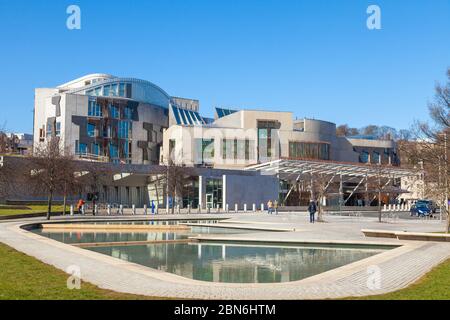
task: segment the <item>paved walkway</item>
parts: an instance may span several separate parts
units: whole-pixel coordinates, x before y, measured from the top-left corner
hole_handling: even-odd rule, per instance
[[[375,219],[327,216],[326,223],[307,224],[305,214],[281,214],[277,217],[261,214],[231,215],[233,221],[255,226],[270,225],[282,228],[295,228],[297,232],[254,232],[250,234],[224,235],[219,238],[230,239],[272,241],[291,241],[381,243],[394,243],[402,246],[303,280],[283,283],[251,284],[212,283],[194,280],[156,270],[42,237],[19,228],[25,220],[0,223],[0,241],[42,261],[63,270],[72,265],[81,267],[82,279],[103,288],[136,294],[165,297],[204,299],[309,299],[336,298],[380,294],[400,289],[412,283],[436,265],[450,257],[450,243],[403,241],[392,239],[365,238],[359,230],[363,228],[430,232],[443,230],[444,224],[437,221],[419,221],[403,220],[380,224]],[[380,275],[379,281],[372,282],[374,271]],[[34,222],[43,221],[39,219],[30,219]],[[188,218],[185,214],[176,218]],[[168,215],[157,218],[167,219]],[[191,214],[189,218],[197,217]]]

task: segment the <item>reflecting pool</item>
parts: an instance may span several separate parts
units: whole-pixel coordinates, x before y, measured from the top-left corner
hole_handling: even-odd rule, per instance
[[[293,281],[298,280],[336,268],[377,254],[386,250],[386,248],[358,248],[344,247],[340,248],[332,247],[278,246],[232,243],[213,243],[193,242],[191,243],[165,243],[142,245],[91,247],[86,249],[145,266],[193,279],[214,282],[243,283],[272,283]]]

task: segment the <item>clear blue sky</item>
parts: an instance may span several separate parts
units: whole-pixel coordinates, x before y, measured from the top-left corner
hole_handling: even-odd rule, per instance
[[[52,87],[88,73],[100,72],[145,79],[154,82],[172,95],[200,99],[202,115],[213,116],[213,106],[291,111],[298,117],[312,117],[359,127],[369,124],[387,125],[407,129],[413,120],[426,117],[426,103],[432,99],[435,82],[445,80],[445,71],[450,65],[450,0],[419,1],[343,0],[280,1],[270,0],[212,0],[86,1],[0,0],[0,125],[6,122],[8,130],[32,132],[34,87]],[[366,28],[366,8],[371,4],[380,5],[382,12],[382,30],[372,32]],[[66,27],[66,7],[74,3],[81,7],[82,29],[70,31]]]

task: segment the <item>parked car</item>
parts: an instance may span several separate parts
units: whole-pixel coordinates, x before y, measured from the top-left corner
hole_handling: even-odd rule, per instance
[[[418,202],[412,206],[410,210],[410,215],[412,216],[416,216],[421,217],[428,216],[432,217],[433,213],[433,211],[430,205],[426,203],[420,202]]]
[[[422,200],[417,200],[416,204],[422,205],[423,204],[427,205],[427,206],[431,209],[432,213],[436,213],[437,207],[437,206],[434,201],[430,200],[426,200],[424,199]]]

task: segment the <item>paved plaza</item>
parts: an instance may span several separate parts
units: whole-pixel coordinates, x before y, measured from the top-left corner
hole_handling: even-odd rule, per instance
[[[398,245],[398,247],[355,262],[302,280],[282,283],[258,284],[215,283],[193,280],[69,245],[23,230],[20,226],[31,223],[46,222],[41,218],[9,221],[0,223],[0,241],[16,249],[62,270],[72,265],[80,266],[83,280],[103,288],[121,292],[152,296],[197,299],[313,299],[336,298],[381,294],[404,288],[418,279],[432,268],[450,257],[450,243],[440,242],[407,241],[379,238],[365,238],[360,229],[376,229],[418,232],[438,232],[444,229],[445,222],[433,220],[390,219],[382,223],[377,222],[377,218],[348,217],[326,215],[323,223],[310,224],[305,213],[281,213],[277,215],[270,215],[263,213],[249,213],[247,214],[173,215],[122,217],[102,217],[102,219],[159,219],[230,218],[220,223],[232,226],[243,226],[262,229],[269,228],[293,230],[289,232],[254,231],[247,234],[229,234],[200,237],[203,239],[251,241],[341,244],[357,243]],[[375,286],[370,284],[370,277],[374,269],[378,271],[381,279]],[[79,217],[61,217],[53,220],[79,220]],[[82,217],[91,221],[94,217]]]

